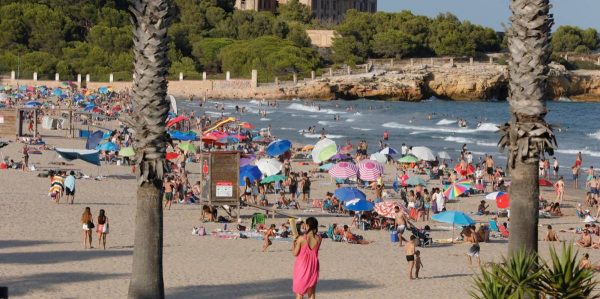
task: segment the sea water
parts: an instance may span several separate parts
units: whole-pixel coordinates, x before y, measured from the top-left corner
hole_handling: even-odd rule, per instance
[[[288,101],[280,100],[276,108],[268,106],[260,101],[208,101],[204,107],[199,107],[199,102],[179,101],[180,108],[186,111],[195,110],[197,115],[206,114],[214,118],[221,114],[220,110],[215,109],[215,103],[222,103],[225,107],[225,115],[233,116],[256,125],[257,129],[265,128],[271,125],[272,133],[279,138],[286,139],[303,144],[314,144],[320,136],[321,129],[325,129],[326,136],[343,146],[348,140],[356,145],[359,140],[366,140],[369,144],[369,152],[376,151],[386,129],[389,133],[388,145],[399,150],[402,143],[411,146],[427,146],[435,152],[446,151],[454,158],[458,157],[463,144],[474,154],[474,160],[485,153],[492,155],[500,166],[506,164],[506,154],[498,152],[497,143],[500,137],[497,126],[509,120],[509,103],[502,101],[449,101],[432,98],[421,102],[392,102],[369,100],[315,102],[294,100]],[[558,143],[558,149],[555,154],[561,167],[560,173],[570,178],[570,168],[574,163],[577,152],[582,152],[585,169],[591,165],[600,166],[600,124],[598,116],[600,105],[595,103],[557,102],[547,102],[548,113],[545,120],[553,126]],[[246,107],[246,113],[235,113],[235,106]],[[467,120],[467,127],[459,127],[457,119]],[[261,118],[258,114],[258,110],[267,110],[267,118]],[[310,126],[315,126],[315,134],[306,132]]]

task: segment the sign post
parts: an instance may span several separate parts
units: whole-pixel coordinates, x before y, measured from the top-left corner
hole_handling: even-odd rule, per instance
[[[226,151],[222,152],[213,152],[201,153],[200,158],[202,167],[201,180],[201,188],[200,197],[201,201],[206,202],[212,207],[222,207],[227,206],[231,209],[223,209],[231,216],[232,208],[236,208],[236,215],[239,219],[240,180],[239,175],[240,153],[236,151]]]

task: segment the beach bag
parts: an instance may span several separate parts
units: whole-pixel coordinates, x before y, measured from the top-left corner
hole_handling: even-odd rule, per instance
[[[94,228],[95,226],[93,222],[91,221],[89,221],[85,224],[87,224],[88,229],[90,229],[90,230]]]
[[[108,222],[106,223],[102,226],[102,233],[106,233],[105,234],[109,233],[109,226]]]

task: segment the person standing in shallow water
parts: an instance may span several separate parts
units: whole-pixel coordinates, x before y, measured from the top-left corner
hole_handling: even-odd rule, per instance
[[[294,241],[293,252],[295,259],[293,274],[293,291],[296,295],[296,299],[301,299],[306,295],[311,299],[316,298],[316,287],[319,277],[319,261],[318,254],[322,240],[318,234],[318,223],[317,219],[313,217],[306,218],[306,224],[308,227],[306,233],[301,236],[296,236]]]

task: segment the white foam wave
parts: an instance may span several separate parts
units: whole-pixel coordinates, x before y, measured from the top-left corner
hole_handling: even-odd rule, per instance
[[[326,134],[325,133],[326,138],[333,139],[337,139],[346,137],[344,135]],[[307,138],[320,138],[321,136],[321,134],[304,133],[306,134],[302,135]]]
[[[499,130],[497,126],[497,124],[491,123],[483,123],[475,130],[478,131],[484,131],[495,132]]]
[[[283,130],[287,130],[292,131],[297,130],[295,128],[291,128],[283,127],[279,129]]]
[[[597,152],[591,151],[587,149],[580,150],[572,149],[560,149],[555,151],[562,154],[576,155],[580,152],[584,155],[586,155],[594,157],[600,157],[600,152]]]
[[[491,147],[496,147],[497,145],[497,143],[490,142],[486,142],[478,141],[475,143],[480,146]]]
[[[349,118],[344,121],[348,122],[352,122],[356,121],[356,119],[350,118]]]
[[[362,131],[371,131],[374,129],[367,128],[351,127],[352,129]]]
[[[227,112],[221,113],[223,112],[206,111],[205,112],[205,113],[213,115],[219,115],[217,116],[224,115],[229,115],[232,113]]]
[[[288,109],[302,111],[310,112],[314,112],[330,114],[339,114],[346,113],[342,111],[338,111],[331,109],[320,109],[319,110],[317,106],[309,106],[302,104],[296,103],[292,103],[286,108]]]
[[[446,125],[456,123],[456,120],[442,119],[435,124],[440,125]]]
[[[317,123],[323,126],[332,126],[336,125],[336,122],[334,121],[318,121]]]
[[[590,137],[594,139],[600,140],[600,130],[596,131],[597,132],[586,134]]]
[[[260,121],[269,121],[272,119],[266,118],[261,118]]]
[[[449,136],[444,138],[444,141],[451,142],[453,142],[463,144],[468,144],[476,142],[473,139],[462,137]]]

